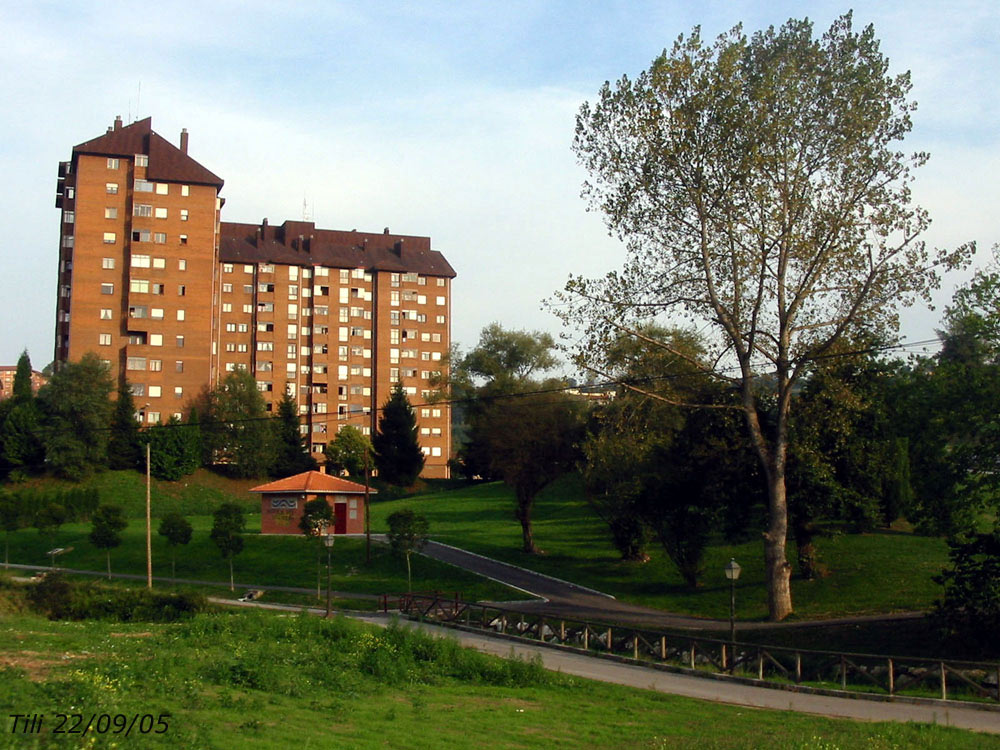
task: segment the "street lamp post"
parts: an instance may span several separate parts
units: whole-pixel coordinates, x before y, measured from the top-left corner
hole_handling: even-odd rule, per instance
[[[331,555],[334,544],[334,534],[328,531],[322,539],[327,551],[327,576],[326,609],[326,618],[330,618],[331,614]]]
[[[735,646],[735,582],[738,580],[741,570],[740,566],[733,557],[730,562],[724,568],[726,577],[730,580],[730,643],[733,650]]]

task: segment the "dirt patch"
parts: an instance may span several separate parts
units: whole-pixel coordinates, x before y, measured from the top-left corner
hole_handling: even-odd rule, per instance
[[[113,632],[109,634],[111,638],[112,637],[138,638],[145,637],[151,637],[154,633],[146,631],[148,632],[136,632],[132,633],[124,632]]]
[[[51,668],[59,665],[66,660],[84,658],[83,654],[65,654],[57,659],[39,652],[27,651],[22,651],[15,654],[9,653],[0,653],[0,668],[11,668],[23,670],[30,681],[41,682],[46,678]]]

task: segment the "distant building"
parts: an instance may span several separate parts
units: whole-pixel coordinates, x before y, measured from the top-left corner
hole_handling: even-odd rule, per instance
[[[258,486],[249,491],[261,494],[261,534],[302,534],[299,524],[305,504],[317,498],[325,499],[335,513],[335,523],[328,531],[335,534],[359,534],[364,532],[364,486],[344,479],[316,471],[310,471]]]
[[[55,349],[55,367],[93,351],[108,363],[114,376],[129,381],[143,423],[152,424],[186,414],[191,400],[238,368],[252,372],[270,411],[286,391],[299,403],[303,434],[316,458],[343,424],[352,424],[370,436],[377,428],[378,411],[395,383],[401,384],[417,412],[420,442],[426,457],[423,477],[447,477],[451,443],[449,406],[425,403],[430,391],[429,381],[444,365],[450,344],[452,267],[425,237],[317,229],[312,222],[287,221],[278,226],[221,222],[223,180],[188,156],[188,134],[184,130],[176,147],[152,130],[149,117],[126,126],[118,117],[105,134],[74,147],[71,160],[60,164],[55,207],[62,209]]]
[[[17,369],[16,365],[12,366],[0,366],[0,400],[10,397],[13,392],[13,385]],[[41,386],[46,384],[48,379],[40,372],[33,370],[31,374],[31,382],[32,390],[35,394]]]

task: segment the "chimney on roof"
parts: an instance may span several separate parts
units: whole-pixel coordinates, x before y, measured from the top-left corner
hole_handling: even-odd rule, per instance
[[[323,463],[319,465],[318,470],[321,474],[326,474],[326,465],[327,464]]]
[[[387,227],[385,227],[383,231],[384,234],[386,235],[390,234],[390,229]]]
[[[182,153],[187,154],[188,152],[188,132],[186,128],[182,128],[180,135],[180,149]]]
[[[120,130],[122,126],[122,119],[120,115],[119,115],[115,117],[114,126],[114,130]]]

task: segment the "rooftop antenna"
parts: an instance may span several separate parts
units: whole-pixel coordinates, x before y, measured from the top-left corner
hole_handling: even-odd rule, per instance
[[[306,222],[311,220],[311,216],[305,195],[303,199],[302,212],[302,221]]]
[[[141,78],[138,83],[137,92],[137,106],[136,119],[138,119],[139,112],[142,110],[140,105],[141,101]]]

